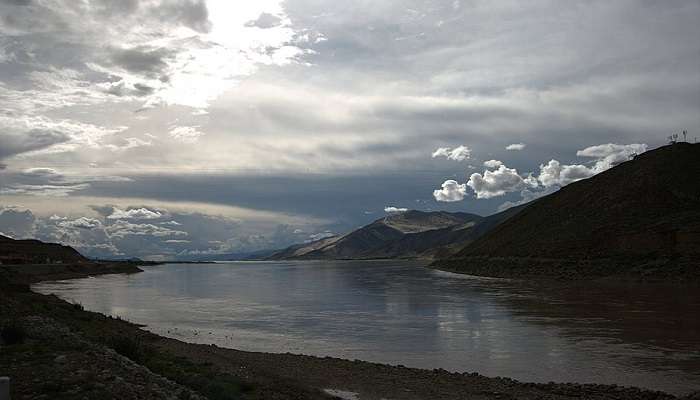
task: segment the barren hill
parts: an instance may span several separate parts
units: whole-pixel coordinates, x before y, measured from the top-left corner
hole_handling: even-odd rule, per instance
[[[51,243],[46,243],[36,240],[16,240],[0,235],[0,264],[55,264],[59,263],[66,264],[77,264],[90,262],[72,247]]]
[[[461,272],[497,276],[554,275],[566,274],[599,276],[632,273],[658,275],[696,273],[700,267],[700,144],[678,143],[649,151],[596,176],[568,185],[557,192],[532,202],[516,215],[478,239],[450,258],[435,262],[436,267]]]
[[[518,209],[514,209],[485,218],[474,214],[462,213],[409,211],[391,214],[372,223],[342,236],[332,237],[309,243],[295,245],[274,254],[268,259],[370,259],[393,258],[430,258],[451,255],[505,219],[515,214]]]

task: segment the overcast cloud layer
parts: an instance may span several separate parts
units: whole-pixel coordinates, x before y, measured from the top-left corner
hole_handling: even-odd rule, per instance
[[[0,0],[0,232],[16,237],[31,237],[68,243],[93,256],[166,258],[260,250],[343,232],[389,213],[408,209],[465,211],[487,214],[549,193],[578,179],[584,179],[665,142],[667,135],[687,128],[693,141],[700,125],[700,3],[696,1],[653,2],[641,1],[359,1],[263,0],[249,3],[223,0]]]

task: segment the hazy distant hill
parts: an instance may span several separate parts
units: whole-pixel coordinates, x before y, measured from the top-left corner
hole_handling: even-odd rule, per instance
[[[462,213],[409,211],[391,214],[372,223],[342,236],[332,237],[309,243],[295,245],[274,254],[268,259],[358,259],[432,257],[450,255],[504,219],[518,211],[514,209],[485,218],[472,214]]]
[[[571,184],[552,194],[532,202],[516,215],[467,246],[449,259],[435,262],[436,267],[460,272],[498,276],[554,275],[586,275],[647,274],[656,276],[694,274],[700,270],[700,144],[678,143],[647,152],[594,177]]]
[[[90,262],[72,247],[51,243],[46,243],[36,240],[16,240],[0,235],[0,263],[5,264],[28,264],[85,263]]]

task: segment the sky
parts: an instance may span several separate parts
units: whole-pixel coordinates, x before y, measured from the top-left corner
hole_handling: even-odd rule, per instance
[[[0,233],[16,238],[33,238],[72,245],[88,256],[110,258],[184,259],[277,248],[351,230],[382,216],[407,209],[461,211],[487,215],[550,193],[666,143],[668,135],[688,129],[690,142],[700,135],[700,1],[522,1],[257,0],[0,0]]]

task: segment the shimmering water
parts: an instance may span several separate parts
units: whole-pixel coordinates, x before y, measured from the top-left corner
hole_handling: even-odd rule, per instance
[[[469,277],[421,268],[419,264],[405,261],[349,262],[247,262],[216,264],[179,264],[145,267],[145,272],[133,275],[115,275],[35,285],[34,290],[82,303],[86,309],[122,317],[145,326],[149,331],[190,342],[204,343],[252,351],[301,353],[430,368],[475,372],[490,376],[506,376],[525,381],[570,381],[632,385],[682,394],[700,389],[700,296],[697,289],[642,285],[605,285],[539,284]]]

